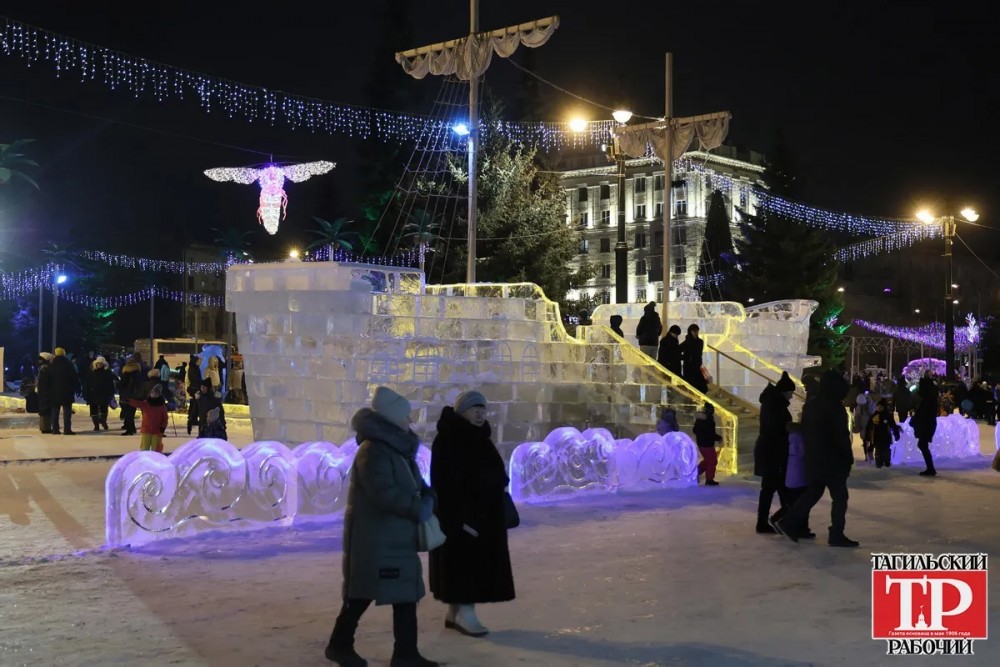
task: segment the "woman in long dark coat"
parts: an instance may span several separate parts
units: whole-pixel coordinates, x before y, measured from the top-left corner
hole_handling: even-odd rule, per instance
[[[924,476],[936,476],[936,471],[930,449],[930,444],[936,432],[937,420],[939,408],[938,391],[932,379],[924,377],[918,382],[918,392],[919,402],[910,423],[918,442],[918,448],[924,458],[926,469],[918,474]]]
[[[699,334],[700,328],[695,324],[691,324],[688,328],[685,339],[681,346],[681,353],[683,364],[683,379],[705,395],[708,391],[708,383],[701,371],[703,364],[704,341],[700,339]]]
[[[429,554],[429,574],[430,588],[435,598],[449,605],[445,625],[466,635],[483,636],[489,632],[476,617],[475,604],[513,600],[515,595],[508,545],[504,492],[509,482],[502,459],[491,439],[491,428],[485,417],[487,400],[480,392],[470,391],[459,396],[454,407],[445,406],[437,425],[437,435],[432,446],[431,483],[438,499],[437,514],[448,540]]]
[[[94,426],[94,431],[99,431],[102,427],[106,432],[109,428],[107,422],[110,401],[115,396],[115,379],[112,373],[108,368],[106,359],[102,356],[98,356],[93,362],[91,371],[87,377],[85,389],[91,418]]]

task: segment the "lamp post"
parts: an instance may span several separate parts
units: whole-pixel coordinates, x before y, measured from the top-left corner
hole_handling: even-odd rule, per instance
[[[57,346],[57,330],[58,308],[58,297],[59,291],[58,286],[64,284],[68,279],[65,274],[59,274],[54,278],[53,297],[53,311],[52,334],[52,347],[53,352]]]
[[[626,237],[625,181],[626,177],[626,155],[621,149],[616,136],[612,143],[612,154],[617,166],[617,240],[615,248],[615,276],[616,294],[615,299],[617,304],[628,304],[628,248]],[[619,125],[625,125],[631,118],[632,112],[622,109],[613,112],[613,117]]]
[[[956,217],[952,215],[937,217],[925,209],[916,214],[918,220],[926,224],[941,224],[945,243],[944,255],[947,259],[947,268],[945,278],[944,318],[945,330],[945,349],[946,375],[949,382],[953,380],[955,375],[954,307],[955,303],[953,273],[953,239],[956,234],[957,228]],[[970,222],[975,222],[979,217],[978,212],[966,206],[960,213],[962,218]]]

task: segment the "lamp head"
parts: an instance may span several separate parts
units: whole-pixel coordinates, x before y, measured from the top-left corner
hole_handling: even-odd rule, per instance
[[[68,279],[67,275],[61,274],[57,276],[56,277],[55,281],[57,285],[61,285],[66,283]]]
[[[300,254],[298,250],[296,249],[292,249],[289,253],[289,258],[293,259],[294,260],[299,258]]]
[[[588,122],[584,119],[576,117],[570,120],[569,124],[571,131],[576,132],[584,132],[587,128]]]
[[[979,219],[979,215],[973,208],[967,207],[962,209],[960,213],[964,219],[970,222],[974,222]]]
[[[936,218],[931,212],[925,209],[917,212],[916,217],[921,222],[928,224],[935,222]]]
[[[613,112],[612,115],[615,121],[621,124],[626,124],[630,120],[632,116],[632,112],[624,109],[618,109]]]
[[[460,136],[465,136],[469,135],[470,131],[468,126],[465,122],[460,122],[453,125],[452,128],[455,133]]]

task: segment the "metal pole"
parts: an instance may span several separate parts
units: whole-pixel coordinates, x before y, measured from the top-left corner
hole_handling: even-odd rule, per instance
[[[665,331],[668,319],[668,309],[670,298],[670,274],[671,270],[670,257],[672,201],[672,129],[670,125],[672,117],[672,53],[667,52],[665,56],[665,119],[666,123],[665,134],[666,159],[664,161],[664,175],[665,197],[663,217],[663,297],[662,318]]]
[[[947,265],[945,299],[945,348],[946,374],[949,382],[954,380],[955,374],[954,311],[952,284],[953,278],[953,270],[952,239],[955,232],[955,223],[953,215],[942,218],[945,246],[945,256],[947,260]]]
[[[53,353],[57,345],[57,329],[58,307],[58,286],[53,286],[53,311],[52,334],[52,345]]]
[[[469,121],[468,148],[469,180],[468,203],[468,234],[467,267],[466,282],[471,284],[476,282],[477,228],[477,209],[478,189],[476,163],[476,147],[479,135],[478,130],[478,76],[472,76],[469,83]],[[470,0],[470,41],[479,30],[479,0]]]
[[[150,357],[148,361],[150,368],[152,368],[154,361],[153,357],[154,347],[154,326],[155,322],[154,318],[155,308],[155,287],[150,287],[150,333],[149,337],[150,349],[149,353]]]
[[[39,285],[38,318],[38,354],[40,355],[43,350],[43,290],[44,284],[40,279]]]
[[[854,377],[856,374],[856,337],[852,336],[851,339],[851,370],[852,382]]]
[[[620,147],[617,138],[613,140],[613,148],[617,164],[618,172],[617,242],[615,248],[615,260],[616,304],[628,304],[628,246],[626,240],[626,234],[625,221],[626,217],[625,200],[625,173],[626,163],[625,156]]]
[[[889,360],[887,370],[890,380],[893,376],[893,366],[894,344],[894,340],[890,338],[889,343]]]

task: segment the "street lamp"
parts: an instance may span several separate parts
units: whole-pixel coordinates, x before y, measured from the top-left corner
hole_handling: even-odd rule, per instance
[[[53,352],[57,346],[57,329],[58,307],[58,295],[59,291],[58,286],[65,284],[69,278],[64,274],[60,274],[54,277],[53,298],[53,312],[52,335],[52,347]]]
[[[953,290],[959,287],[953,281],[953,256],[952,252],[953,240],[957,230],[956,216],[952,215],[938,217],[926,210],[921,210],[915,216],[921,222],[927,224],[941,224],[945,243],[945,250],[944,255],[948,260],[945,287],[944,313],[945,327],[945,350],[946,374],[949,382],[954,379],[955,371],[954,320],[954,306],[959,302],[954,297]],[[970,222],[974,222],[979,219],[979,215],[973,208],[966,207],[961,210],[960,214],[963,219]]]

